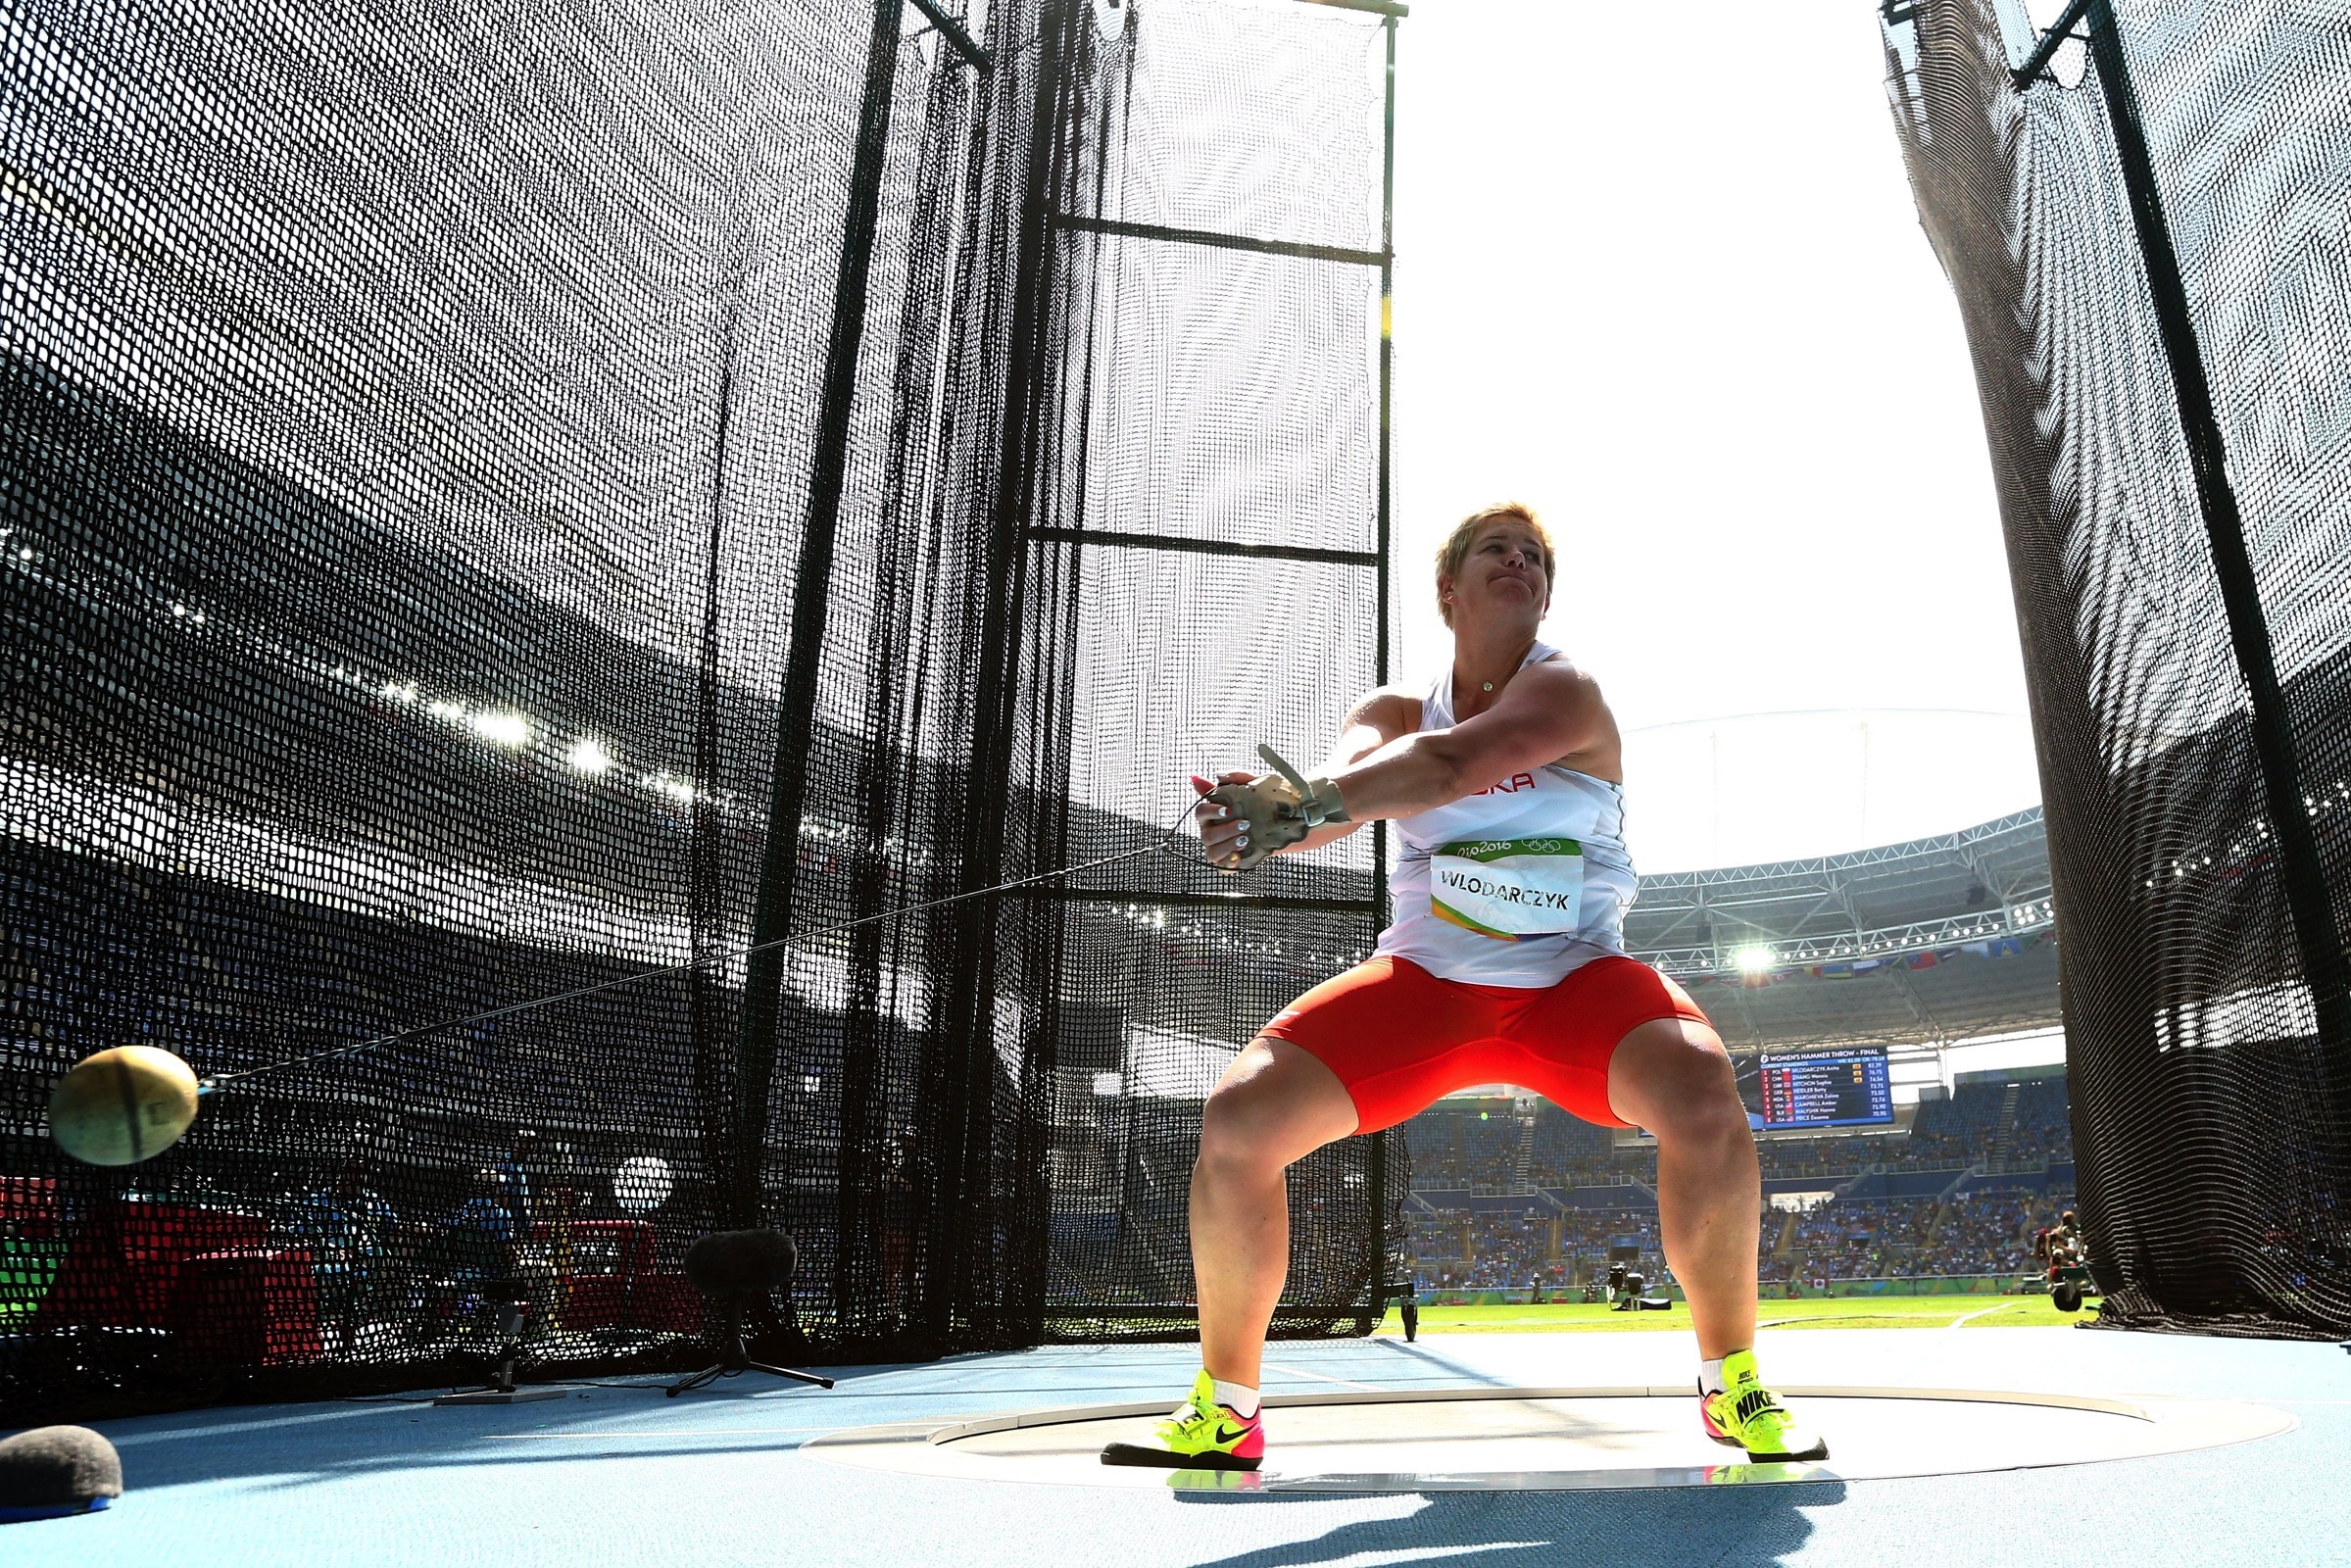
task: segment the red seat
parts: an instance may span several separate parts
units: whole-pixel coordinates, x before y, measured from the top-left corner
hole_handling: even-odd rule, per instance
[[[0,1176],[0,1321],[33,1310],[50,1288],[61,1249],[59,1245],[60,1217],[55,1178]]]
[[[59,1204],[55,1178],[0,1176],[0,1235],[27,1241],[48,1240],[57,1236],[59,1221]]]
[[[576,1220],[533,1225],[532,1240],[545,1247],[554,1263],[560,1294],[556,1308],[562,1325],[569,1329],[620,1328],[695,1334],[702,1327],[703,1311],[699,1295],[682,1274],[661,1272],[655,1265],[655,1229],[643,1220]]]
[[[695,1333],[702,1327],[703,1311],[699,1296],[681,1274],[652,1273],[633,1280],[607,1275],[573,1280],[561,1314],[563,1326],[571,1329],[621,1328],[661,1332]]]
[[[299,1250],[241,1250],[204,1253],[185,1259],[180,1266],[171,1311],[175,1346],[181,1354],[215,1365],[262,1366],[315,1360],[324,1355],[311,1252]]]
[[[172,1328],[172,1299],[182,1265],[197,1254],[264,1246],[268,1227],[258,1214],[122,1199],[96,1204],[74,1228],[53,1283],[36,1311],[31,1326],[36,1330],[75,1327]]]

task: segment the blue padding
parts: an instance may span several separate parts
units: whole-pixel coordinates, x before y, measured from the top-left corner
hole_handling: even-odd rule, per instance
[[[103,1510],[110,1506],[112,1498],[102,1495],[80,1503],[51,1504],[32,1506],[12,1506],[0,1505],[0,1524],[58,1518]]]

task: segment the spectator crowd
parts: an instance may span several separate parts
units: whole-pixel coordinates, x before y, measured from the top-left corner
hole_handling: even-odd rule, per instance
[[[1951,1099],[1924,1102],[1906,1136],[1850,1135],[1760,1142],[1765,1179],[1819,1179],[1828,1190],[1874,1166],[1890,1171],[1985,1169],[1994,1160],[2036,1179],[2009,1190],[1982,1177],[1949,1197],[1833,1199],[1794,1215],[1766,1208],[1759,1223],[1758,1267],[1767,1285],[1802,1280],[1823,1288],[1857,1279],[2025,1274],[2032,1268],[2031,1238],[2071,1194],[2033,1191],[2042,1170],[2073,1158],[2064,1081],[2058,1078],[2020,1085],[2010,1117],[2004,1084],[1969,1084]],[[1617,1148],[1613,1134],[1543,1103],[1531,1118],[1505,1101],[1440,1107],[1414,1120],[1407,1130],[1421,1205],[1410,1222],[1423,1288],[1574,1290],[1604,1276],[1612,1247],[1637,1248],[1636,1268],[1654,1280],[1665,1275],[1654,1206],[1589,1208],[1574,1203],[1577,1190],[1656,1185],[1654,1146]],[[1504,1206],[1492,1201],[1499,1194],[1527,1200]]]

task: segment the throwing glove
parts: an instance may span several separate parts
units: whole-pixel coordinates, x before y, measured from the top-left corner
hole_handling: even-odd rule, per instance
[[[1325,823],[1348,821],[1337,785],[1326,778],[1304,779],[1269,746],[1259,745],[1259,755],[1278,771],[1244,784],[1221,784],[1206,796],[1242,823],[1246,840],[1238,860],[1224,869],[1250,870],[1278,852],[1303,839],[1312,829]]]

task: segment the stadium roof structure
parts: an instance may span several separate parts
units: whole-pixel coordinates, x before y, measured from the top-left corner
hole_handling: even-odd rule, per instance
[[[1645,877],[1624,926],[1628,949],[1691,989],[1733,1048],[1838,1042],[1922,1045],[2053,1026],[2060,1020],[2049,862],[2042,811],[2036,807],[1955,832],[1838,856]]]

